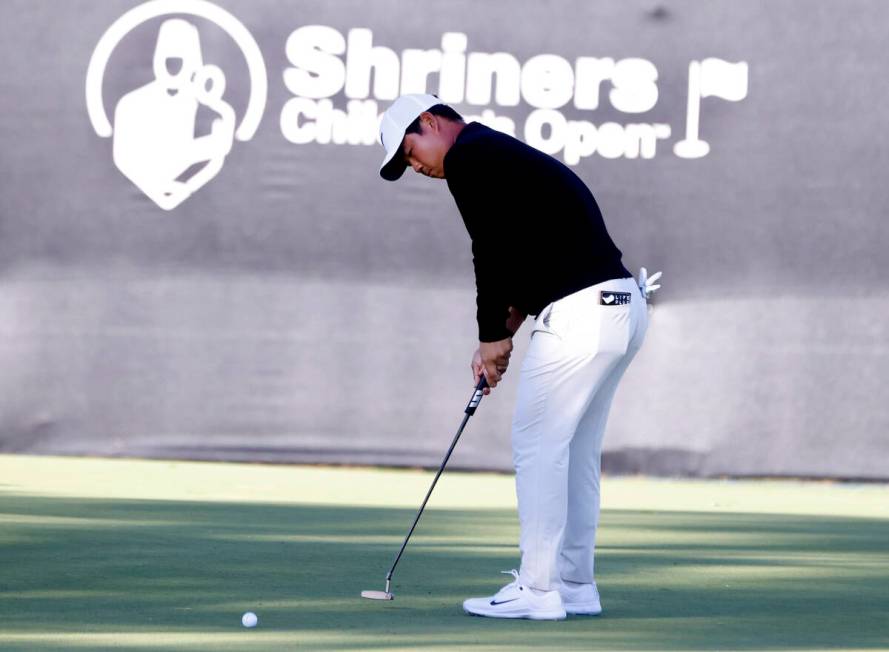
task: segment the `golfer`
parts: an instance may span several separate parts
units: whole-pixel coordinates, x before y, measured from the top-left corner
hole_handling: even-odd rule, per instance
[[[648,321],[644,293],[621,262],[621,253],[608,234],[595,199],[581,180],[562,163],[514,138],[463,118],[433,95],[418,94],[399,97],[383,115],[380,135],[386,154],[379,173],[385,180],[396,181],[408,167],[430,178],[445,179],[470,236],[476,280],[479,346],[470,362],[476,383],[483,373],[491,389],[496,387],[509,366],[514,334],[529,314],[535,316],[528,351],[521,368],[511,434],[520,526],[521,565],[512,581],[491,597],[466,599],[463,610],[474,615],[505,618],[560,619],[569,614],[597,615],[602,612],[594,574],[594,549],[600,502],[600,453],[608,412],[619,381],[643,341]]]

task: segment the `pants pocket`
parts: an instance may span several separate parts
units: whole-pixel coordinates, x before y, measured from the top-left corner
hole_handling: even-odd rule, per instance
[[[626,353],[629,345],[632,318],[630,305],[611,306],[589,305],[574,313],[566,329],[566,343],[572,350],[582,354],[593,355],[600,353],[622,355]]]
[[[549,368],[558,364],[564,355],[564,346],[562,338],[553,330],[544,326],[540,322],[532,331],[528,349],[522,363],[522,373],[533,373],[544,372]]]
[[[632,319],[631,305],[612,307],[600,307],[602,315],[599,333],[599,351],[621,354],[625,354],[628,349],[631,331]]]

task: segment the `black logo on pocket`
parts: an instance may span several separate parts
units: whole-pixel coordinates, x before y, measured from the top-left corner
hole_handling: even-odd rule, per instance
[[[623,292],[602,291],[600,294],[600,304],[609,306],[618,305],[626,305],[631,303],[631,293]]]

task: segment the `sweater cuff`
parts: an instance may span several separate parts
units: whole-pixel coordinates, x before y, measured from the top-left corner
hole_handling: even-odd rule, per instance
[[[479,342],[495,342],[512,337],[514,334],[503,325],[494,325],[479,323]]]

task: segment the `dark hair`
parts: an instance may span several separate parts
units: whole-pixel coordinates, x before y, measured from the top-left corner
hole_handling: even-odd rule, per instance
[[[463,117],[451,107],[445,104],[437,104],[426,110],[433,115],[442,117],[455,122],[463,122]],[[405,129],[405,135],[413,133],[421,134],[420,118],[419,116]]]

